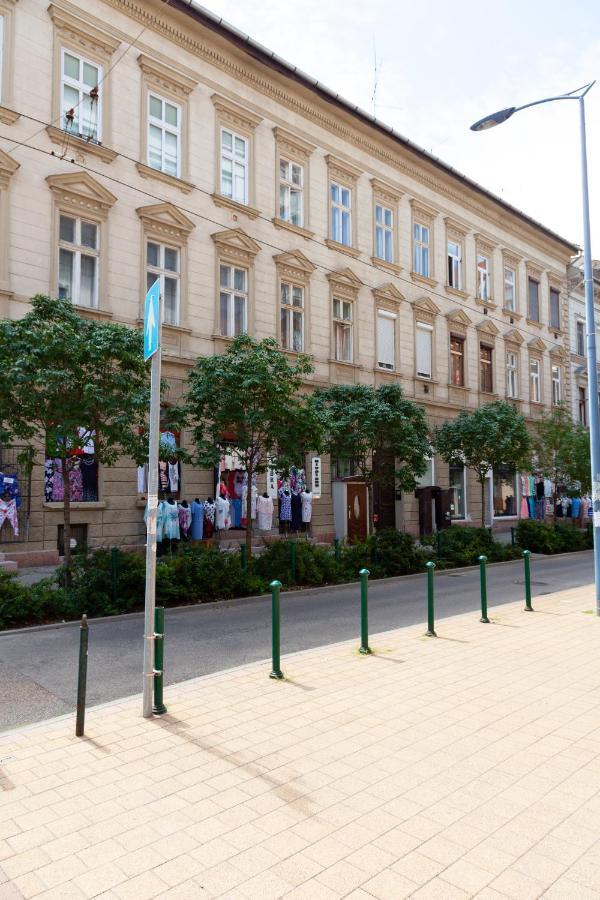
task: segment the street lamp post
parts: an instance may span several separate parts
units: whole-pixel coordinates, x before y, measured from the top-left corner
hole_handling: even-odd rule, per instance
[[[580,123],[582,198],[583,221],[584,283],[586,318],[587,368],[589,391],[590,453],[591,459],[593,517],[595,591],[596,599],[596,614],[600,616],[600,432],[595,319],[589,209],[585,111],[584,98],[596,82],[592,82],[567,94],[550,97],[517,107],[510,107],[487,116],[472,125],[471,130],[482,131],[503,123],[515,113],[533,106],[558,100],[579,100]]]

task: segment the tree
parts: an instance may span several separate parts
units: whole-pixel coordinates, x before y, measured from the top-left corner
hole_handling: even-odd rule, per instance
[[[369,496],[369,531],[372,523],[372,487],[375,476],[374,461],[377,453],[387,451],[395,457],[395,467],[390,476],[402,490],[414,490],[417,485],[417,478],[425,473],[431,452],[431,445],[424,410],[404,396],[401,387],[392,383],[375,388],[368,385],[356,384],[352,385],[336,385],[316,390],[311,401],[324,427],[324,448],[332,457],[352,459],[357,472],[367,484]]]
[[[252,554],[252,488],[254,474],[265,472],[269,466],[283,471],[298,461],[298,456],[306,451],[319,449],[320,437],[319,421],[301,391],[304,378],[314,370],[307,356],[300,355],[292,366],[274,339],[256,340],[246,334],[236,337],[224,353],[198,359],[188,376],[183,407],[185,417],[192,425],[196,463],[204,468],[219,465],[225,435],[233,435],[237,453],[248,478],[246,509],[246,541],[248,561]]]
[[[85,319],[78,315],[69,301],[38,295],[31,300],[32,310],[17,321],[0,321],[0,441],[24,440],[31,446],[21,459],[25,464],[33,465],[38,455],[60,460],[64,490],[64,556],[68,579],[71,559],[71,495],[70,474],[76,459],[74,452],[81,451],[93,440],[95,457],[99,464],[111,466],[124,454],[141,463],[147,457],[146,439],[142,435],[149,405],[149,382],[147,366],[143,359],[143,339],[141,333],[124,325]]]
[[[569,487],[576,481],[591,488],[591,469],[589,451],[589,434],[585,428],[575,426],[568,408],[563,405],[557,405],[534,426],[532,442],[534,461],[533,465],[543,476],[551,481],[553,486],[554,518],[556,520],[556,505],[559,483]]]
[[[485,527],[485,482],[489,470],[507,466],[516,470],[529,466],[530,440],[523,416],[510,404],[500,400],[480,407],[472,412],[464,410],[454,419],[444,423],[435,430],[434,441],[437,450],[444,461],[450,464],[463,464],[474,472],[481,488],[481,524]]]

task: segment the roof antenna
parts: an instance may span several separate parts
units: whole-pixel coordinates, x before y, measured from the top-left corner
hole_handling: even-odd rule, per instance
[[[376,118],[376,110],[377,104],[376,100],[377,96],[378,80],[378,73],[377,58],[376,43],[375,36],[373,36],[373,89],[372,96],[373,114]]]

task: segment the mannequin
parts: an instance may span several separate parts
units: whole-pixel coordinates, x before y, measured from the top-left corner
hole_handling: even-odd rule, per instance
[[[281,487],[278,492],[279,502],[279,518],[281,529],[284,533],[287,533],[292,517],[292,499],[290,490],[286,487]]]
[[[230,526],[231,521],[230,518],[230,502],[225,497],[221,496],[216,498],[215,503],[216,512],[215,525],[217,530],[227,530]]]
[[[208,497],[207,501],[204,505],[204,513],[203,532],[204,538],[211,538],[214,532],[215,514],[215,504],[212,497]]]
[[[192,521],[192,513],[187,500],[183,500],[179,505],[178,513],[180,532],[182,540],[187,541],[189,538],[189,531]]]
[[[261,496],[257,498],[257,508],[258,528],[262,531],[270,531],[272,527],[273,505],[273,501],[265,491]]]
[[[312,518],[312,510],[313,494],[305,488],[305,489],[300,496],[302,507],[302,522],[303,530],[306,530]]]

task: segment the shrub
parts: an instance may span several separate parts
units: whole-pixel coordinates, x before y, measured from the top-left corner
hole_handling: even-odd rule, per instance
[[[440,532],[439,539],[441,555],[442,559],[458,567],[476,564],[480,555],[485,555],[490,562],[504,561],[516,558],[520,555],[519,548],[495,541],[489,529],[455,526]]]
[[[544,554],[551,554],[589,549],[594,545],[592,539],[588,531],[582,531],[573,526],[560,523],[552,524],[534,520],[521,520],[517,527],[517,542],[521,548]]]
[[[305,585],[316,585],[336,583],[342,580],[340,568],[330,550],[305,541],[278,541],[269,545],[260,556],[255,559],[253,565],[254,573],[264,579],[267,584],[276,579],[286,586],[293,583]],[[291,561],[291,546],[293,542],[296,547],[296,580],[292,582]]]
[[[345,580],[355,579],[360,568],[368,568],[372,578],[389,577],[414,573],[422,570],[428,557],[423,551],[417,548],[412,535],[391,529],[387,529],[376,532],[368,537],[366,542],[343,546],[340,563]]]

